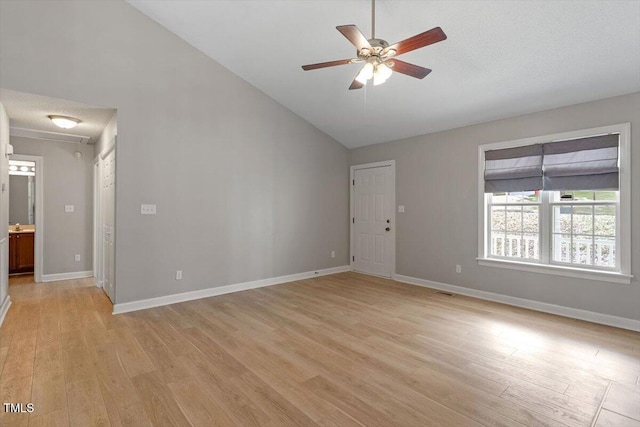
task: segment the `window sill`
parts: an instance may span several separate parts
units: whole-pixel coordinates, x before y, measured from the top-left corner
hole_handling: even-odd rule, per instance
[[[539,273],[556,275],[591,280],[602,281],[625,284],[631,284],[632,275],[614,272],[591,270],[576,268],[551,265],[534,264],[530,263],[507,260],[488,258],[476,258],[479,265]]]

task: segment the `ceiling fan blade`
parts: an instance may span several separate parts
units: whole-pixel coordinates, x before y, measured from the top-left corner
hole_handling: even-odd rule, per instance
[[[359,53],[359,51],[364,48],[371,50],[371,46],[367,39],[357,27],[356,25],[344,25],[342,26],[337,26],[338,31],[342,33],[357,49]]]
[[[444,40],[448,37],[439,26],[432,29],[394,44],[385,49],[385,53],[392,50],[396,51],[395,55],[397,56]]]
[[[364,84],[355,79],[354,79],[351,85],[350,84],[349,90],[360,89],[365,86],[364,85]]]
[[[421,79],[427,76],[432,70],[427,68],[408,63],[394,58],[392,61],[394,65],[390,68],[394,71],[416,78]]]
[[[306,65],[302,66],[302,69],[306,71],[308,70],[312,70],[322,68],[330,67],[334,66],[343,65],[351,63],[352,59],[342,59],[344,60],[339,60],[320,63]]]

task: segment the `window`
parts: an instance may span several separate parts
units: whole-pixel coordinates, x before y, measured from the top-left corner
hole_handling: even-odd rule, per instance
[[[630,283],[630,193],[628,148],[630,125],[624,124],[595,129],[481,146],[479,152],[480,179],[479,216],[479,264],[625,283]]]

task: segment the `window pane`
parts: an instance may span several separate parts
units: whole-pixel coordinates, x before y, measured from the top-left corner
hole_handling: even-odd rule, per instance
[[[592,234],[593,230],[593,206],[573,206],[573,234]]]
[[[553,234],[553,260],[558,262],[569,263],[571,262],[571,236],[568,234]]]
[[[595,194],[595,200],[597,200],[604,201],[602,200],[611,201],[616,201],[617,199],[617,191],[596,191]]]
[[[554,226],[553,231],[556,233],[571,233],[571,206],[554,206]]]
[[[492,196],[492,203],[506,203],[507,199],[507,193],[493,193]]]
[[[597,235],[615,236],[616,232],[616,206],[595,206],[595,228],[594,232]]]
[[[535,233],[526,233],[522,235],[521,247],[521,257],[528,259],[540,259],[539,241],[540,242],[539,234]]]
[[[610,267],[612,268],[616,266],[615,253],[615,244],[616,246],[615,238],[611,237],[603,237],[595,236],[594,252],[594,265],[604,267]]]
[[[522,208],[519,206],[508,206],[507,209],[507,215],[506,219],[507,231],[516,232],[521,232],[522,228]]]
[[[524,202],[528,202],[539,203],[540,201],[540,196],[539,191],[530,191],[532,192],[528,192],[524,193]]]
[[[567,201],[574,200],[585,201],[594,200],[594,191],[560,191],[560,197],[561,201],[566,199]]]
[[[523,197],[522,193],[508,193],[507,196],[507,202],[510,203],[522,203],[523,199]]]
[[[491,238],[491,255],[504,256],[504,248],[505,238],[504,234],[492,233]]]
[[[537,203],[539,202],[539,192],[533,191],[529,191],[525,192],[521,192],[505,193],[507,194],[506,198],[508,203],[526,203],[530,202]]]
[[[593,241],[592,237],[574,236],[573,240],[572,255],[572,262],[577,264],[592,265],[592,257]]]
[[[505,244],[505,256],[510,257],[515,257],[517,258],[522,256],[520,254],[522,249],[521,244],[521,234],[507,234],[507,238]]]
[[[500,230],[504,231],[506,222],[506,212],[504,206],[491,206],[491,226],[492,230]]]
[[[523,232],[532,232],[539,233],[539,206],[523,206]]]

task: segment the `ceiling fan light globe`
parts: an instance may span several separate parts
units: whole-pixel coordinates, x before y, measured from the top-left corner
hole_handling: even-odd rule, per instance
[[[370,80],[374,75],[374,69],[373,64],[369,63],[368,63],[363,66],[363,67],[359,73],[356,78],[357,81],[363,84],[366,84],[368,80]]]
[[[373,76],[373,85],[376,86],[383,84],[386,80],[387,79],[382,76],[383,75],[377,74]]]
[[[388,66],[383,63],[380,63],[376,68],[376,74],[378,74],[385,80],[389,78],[392,74],[392,70]]]

